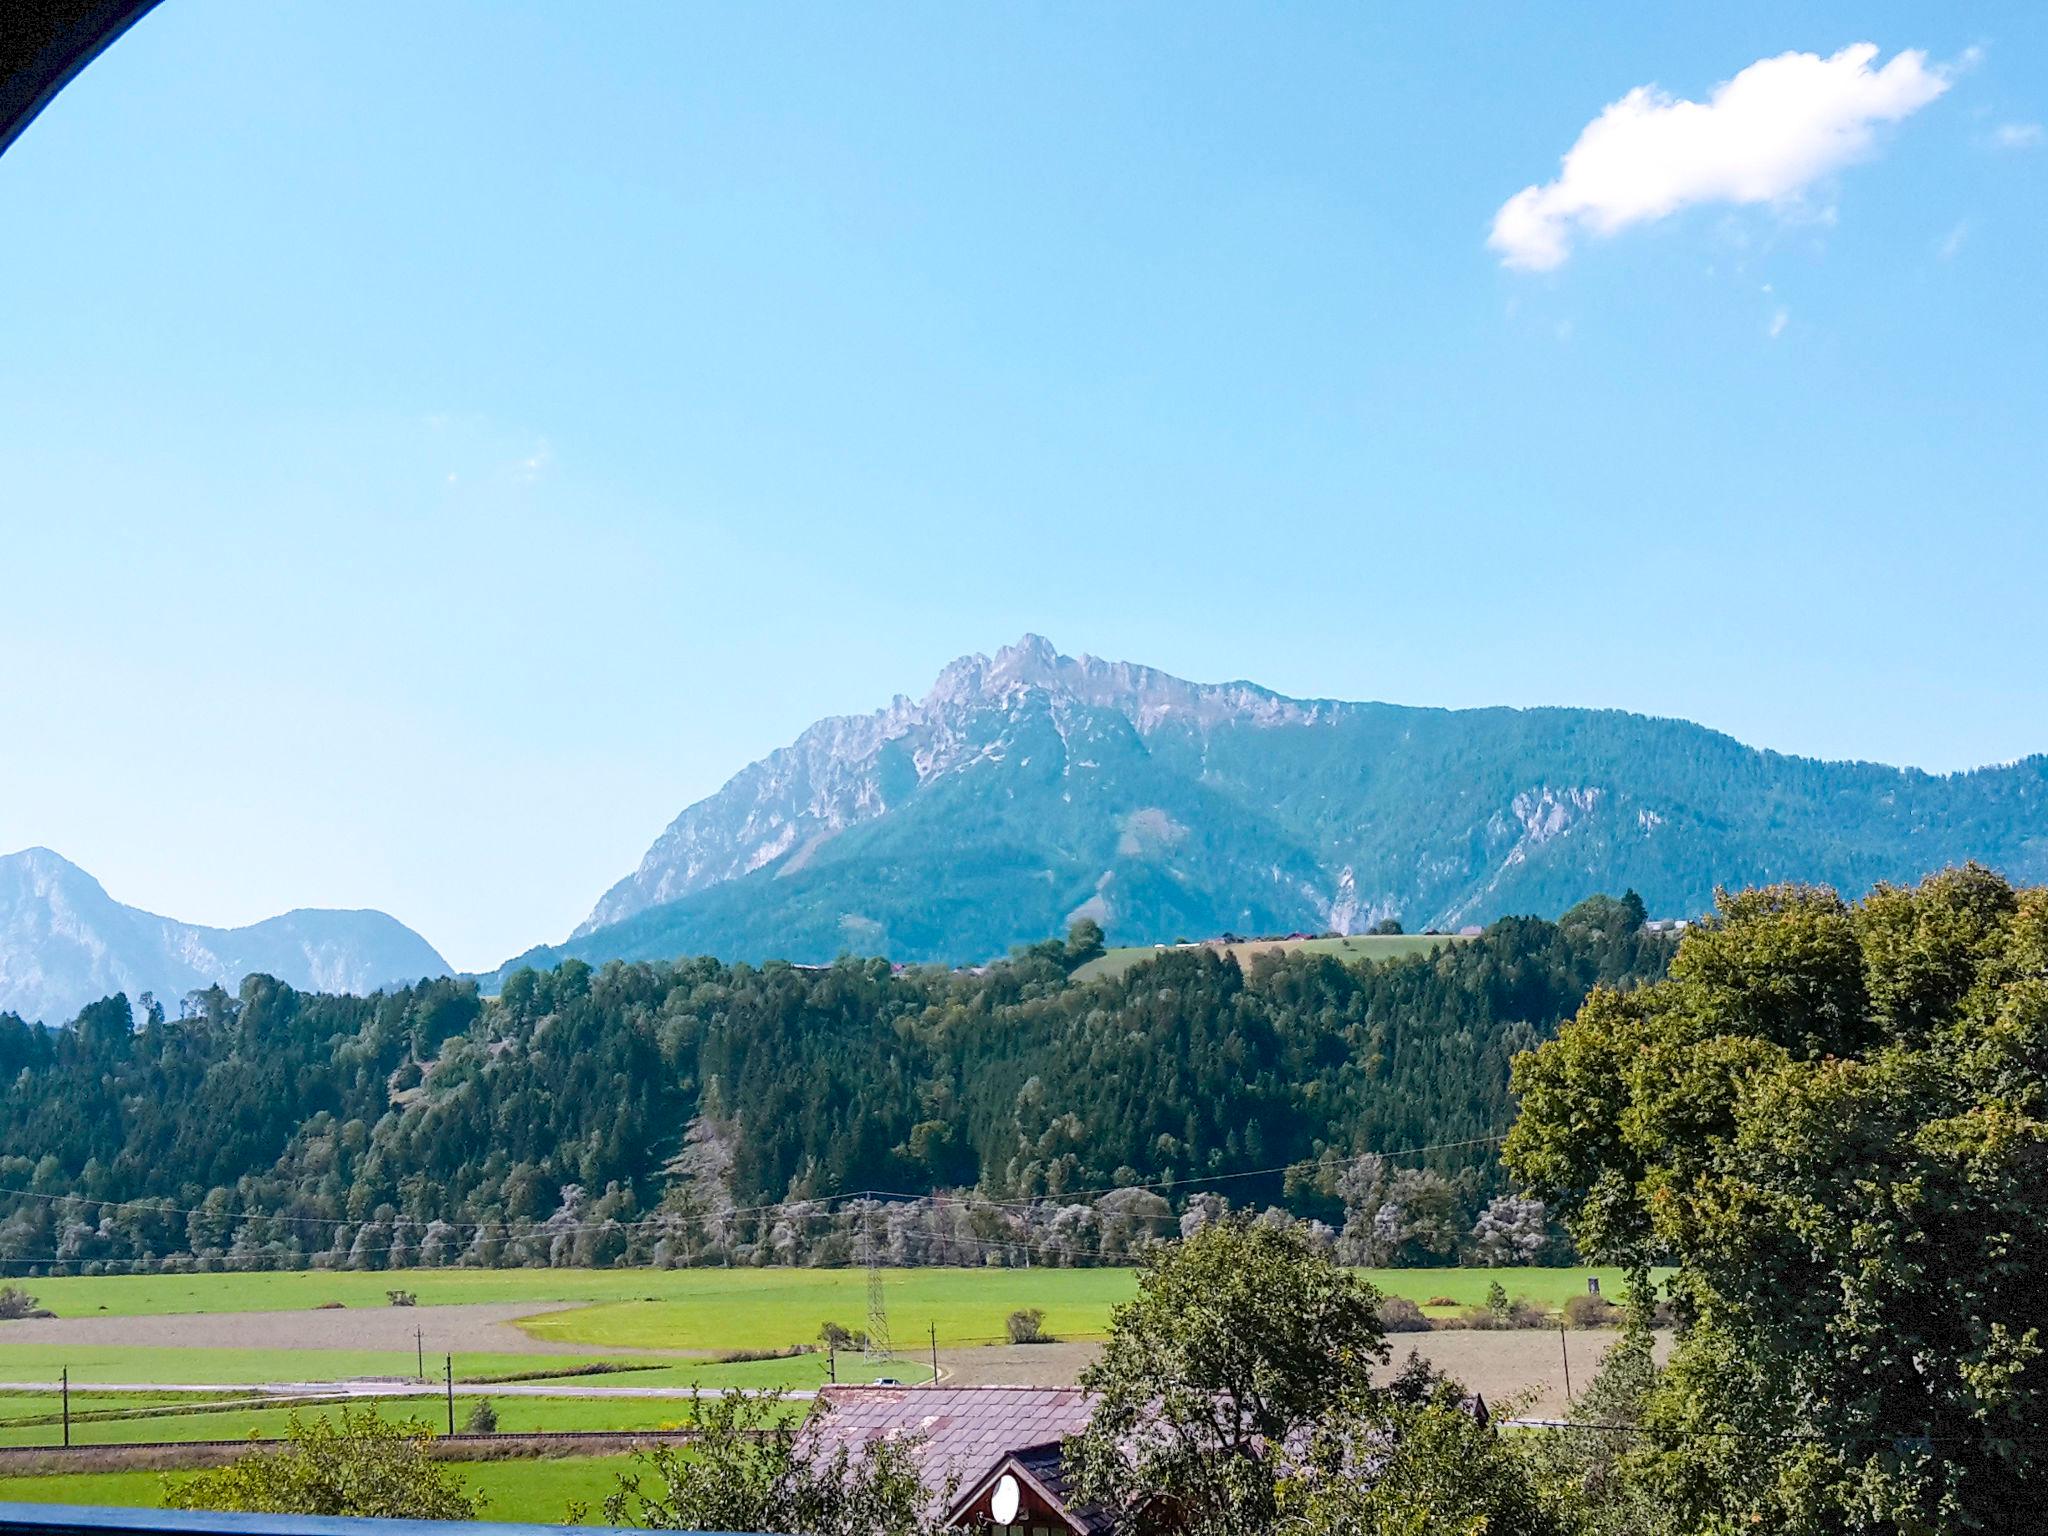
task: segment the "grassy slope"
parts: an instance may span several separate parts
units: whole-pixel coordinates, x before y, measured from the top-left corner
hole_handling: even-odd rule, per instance
[[[456,1464],[464,1483],[489,1495],[485,1519],[504,1521],[560,1522],[571,1499],[586,1502],[594,1509],[615,1486],[618,1473],[632,1470],[635,1462],[628,1456],[495,1461]],[[162,1505],[163,1474],[152,1472],[113,1472],[25,1477],[0,1477],[0,1501],[79,1504],[154,1509]]]
[[[1444,943],[1457,942],[1455,936],[1389,935],[1354,935],[1340,938],[1319,938],[1296,941],[1247,942],[1226,946],[1243,966],[1258,952],[1280,950],[1332,955],[1349,964],[1367,960],[1380,961],[1430,953]],[[1153,946],[1116,947],[1074,972],[1077,981],[1118,976],[1159,953]]]

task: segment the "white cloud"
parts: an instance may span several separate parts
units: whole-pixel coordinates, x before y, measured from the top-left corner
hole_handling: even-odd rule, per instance
[[[1781,306],[1774,311],[1767,325],[1766,333],[1769,338],[1775,340],[1782,334],[1789,322],[1789,309]]]
[[[1953,226],[1936,247],[1936,253],[1939,259],[1946,261],[1952,260],[1961,251],[1969,233],[1968,221],[1962,221]]]
[[[1992,140],[1997,147],[2007,149],[2028,148],[2040,146],[2048,136],[2042,124],[2037,122],[2015,122],[2002,125],[1993,132]]]
[[[1525,188],[1500,207],[1488,243],[1511,268],[1545,271],[1564,263],[1579,232],[1605,236],[1701,203],[1793,203],[1814,181],[1868,154],[1877,124],[1900,120],[1939,97],[1949,87],[1949,74],[1918,50],[1904,50],[1876,69],[1877,45],[1859,42],[1827,58],[1804,52],[1760,60],[1716,87],[1706,102],[1673,99],[1653,86],[1637,86],[1583,129],[1555,181]]]

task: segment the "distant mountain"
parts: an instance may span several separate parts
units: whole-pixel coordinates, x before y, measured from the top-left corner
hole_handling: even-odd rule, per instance
[[[151,914],[115,901],[91,875],[48,849],[36,848],[0,857],[0,1010],[53,1024],[69,1020],[85,1005],[119,991],[134,999],[148,990],[173,1014],[182,995],[218,983],[233,992],[246,974],[263,971],[306,991],[366,993],[389,983],[450,974],[446,961],[418,934],[382,912],[301,909],[240,929],[207,928]]]
[[[1359,930],[1392,915],[1411,929],[1464,926],[1512,913],[1560,913],[1591,892],[1637,889],[1655,915],[1691,915],[1709,907],[1714,887],[1795,878],[1853,891],[1974,857],[2023,882],[2048,880],[2048,756],[1956,775],[1782,756],[1687,722],[1573,708],[1447,710],[1289,698],[1246,682],[1198,685],[1137,664],[1068,657],[1030,635],[1014,647],[953,662],[921,702],[901,697],[873,715],[824,720],[682,813],[564,945],[536,950],[516,964],[688,954],[822,961],[848,950],[910,960],[978,961],[1091,914],[1124,943],[1235,931]]]

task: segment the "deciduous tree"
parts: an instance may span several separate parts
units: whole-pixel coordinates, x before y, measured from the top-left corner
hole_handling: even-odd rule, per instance
[[[1645,1406],[1646,1472],[1685,1530],[1929,1532],[2026,1529],[2048,1490],[2048,1208],[2038,1194],[2048,1176],[2048,890],[2019,891],[1974,865],[1931,877],[1915,889],[1883,887],[1854,907],[1826,890],[1783,886],[1722,898],[1715,922],[1685,938],[1666,982],[1630,993],[1597,991],[1557,1039],[1518,1061],[1514,1079],[1523,1107],[1504,1154],[1510,1171],[1564,1214],[1583,1253],[1636,1268],[1674,1263],[1673,1297],[1687,1328],[1666,1377]]]

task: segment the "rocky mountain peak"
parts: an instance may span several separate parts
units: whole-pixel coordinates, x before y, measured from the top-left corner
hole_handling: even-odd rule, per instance
[[[450,971],[444,959],[414,931],[381,912],[301,909],[247,927],[227,929],[178,922],[119,902],[89,872],[47,848],[35,847],[0,857],[0,1010],[54,1024],[71,1019],[86,1005],[119,991],[134,999],[147,990],[168,1006],[188,992],[219,983],[233,991],[250,972],[263,971],[302,989],[359,992]]]
[[[580,954],[677,953],[746,935],[744,952],[827,958],[841,951],[975,959],[1084,913],[1139,941],[1199,932],[1348,928],[1386,916],[1452,928],[1508,912],[1561,911],[1592,890],[1635,888],[1666,914],[1701,911],[1715,886],[1797,875],[1855,886],[1917,876],[1944,859],[1990,857],[2021,879],[2048,862],[2033,834],[2048,761],[1947,782],[1860,765],[1811,765],[1758,752],[1696,726],[1600,710],[1443,710],[1294,698],[1248,682],[1197,683],[1136,663],[1062,654],[1045,636],[1030,633],[994,652],[951,661],[923,698],[820,722],[681,813],[575,934]],[[1793,806],[1822,829],[1794,852],[1780,830]],[[1967,829],[2001,827],[1995,847]]]

